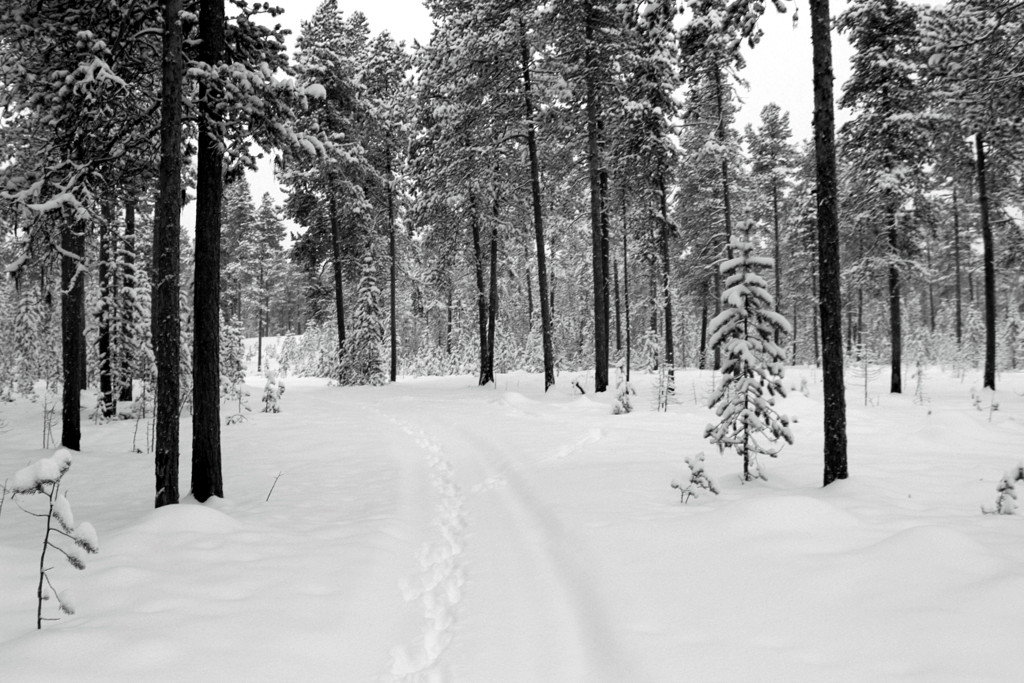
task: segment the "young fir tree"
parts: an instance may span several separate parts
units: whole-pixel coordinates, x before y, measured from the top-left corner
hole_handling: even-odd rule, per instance
[[[757,459],[758,455],[776,456],[780,449],[774,445],[781,439],[793,443],[788,418],[775,410],[775,396],[785,396],[783,382],[785,351],[774,342],[775,330],[790,333],[789,321],[773,309],[773,300],[766,281],[758,272],[775,267],[772,259],[754,255],[754,246],[749,239],[752,222],[748,221],[744,237],[734,236],[729,243],[734,257],[725,261],[720,266],[724,287],[721,297],[722,312],[712,320],[710,346],[721,349],[723,381],[709,402],[719,418],[718,425],[708,425],[704,434],[721,449],[732,447],[743,459],[743,478],[748,481],[756,477],[765,478],[763,469]]]
[[[373,257],[369,252],[363,259],[362,274],[358,287],[357,300],[352,322],[352,331],[345,343],[344,361],[341,373],[340,383],[354,385],[383,385],[387,380],[383,367],[381,352],[385,331],[380,303],[381,293],[377,284],[376,269]]]

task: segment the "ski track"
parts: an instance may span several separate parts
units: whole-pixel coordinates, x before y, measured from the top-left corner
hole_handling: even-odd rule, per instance
[[[452,641],[458,603],[461,599],[465,578],[462,559],[465,540],[464,494],[453,479],[453,467],[439,444],[408,423],[391,417],[389,421],[414,440],[428,463],[432,488],[437,496],[434,524],[439,536],[423,546],[419,555],[420,573],[401,581],[399,588],[407,602],[419,601],[423,610],[422,630],[414,642],[392,648],[391,680],[414,681],[449,680],[450,674],[443,657]]]
[[[522,674],[530,678],[540,669],[549,680],[574,680],[581,676],[588,680],[643,680],[616,641],[598,591],[594,589],[587,568],[595,566],[579,543],[561,525],[554,514],[518,472],[515,460],[519,450],[502,439],[501,432],[494,432],[492,419],[458,421],[445,418],[476,406],[455,406],[436,412],[430,426],[434,438],[426,437],[422,430],[407,429],[430,450],[440,452],[443,444],[451,454],[465,454],[458,475],[480,482],[467,488],[474,493],[473,506],[475,513],[505,520],[500,528],[475,529],[474,553],[484,553],[486,544],[502,544],[516,559],[514,564],[502,566],[495,583],[500,586],[523,581],[530,603],[516,606],[534,627],[537,650],[526,653],[536,659],[531,665],[542,668]],[[603,432],[593,427],[569,444],[550,451],[542,460],[565,457],[601,440]],[[484,605],[486,614],[466,614],[490,624],[501,623],[503,629],[517,628],[511,615],[497,613],[489,595],[475,595],[474,605]],[[460,669],[456,660],[454,670],[467,676],[506,679],[516,675],[510,670],[483,671]],[[490,669],[496,662],[486,661],[475,664]],[[537,624],[552,624],[554,631],[544,630]],[[501,632],[499,641],[505,636],[521,634]],[[446,479],[455,473],[445,468]],[[518,571],[527,566],[531,572]]]

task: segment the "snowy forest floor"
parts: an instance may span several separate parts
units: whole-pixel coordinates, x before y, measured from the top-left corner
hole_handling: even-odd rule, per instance
[[[794,419],[796,444],[764,463],[769,480],[742,484],[738,457],[719,453],[702,439],[711,372],[680,371],[676,404],[656,413],[652,376],[639,375],[635,413],[612,416],[612,394],[579,396],[565,372],[546,396],[539,375],[501,375],[495,387],[479,388],[471,377],[406,379],[382,388],[338,388],[319,380],[289,379],[280,414],[251,413],[243,424],[223,428],[225,500],[202,506],[190,500],[153,511],[153,456],[131,452],[133,421],[84,425],[83,445],[65,480],[77,519],[94,523],[101,547],[84,572],[57,565],[53,582],[76,593],[78,614],[33,630],[41,523],[7,502],[0,517],[0,673],[4,680],[159,680],[201,677],[231,680],[712,680],[1019,679],[1024,625],[1024,517],[981,515],[980,506],[994,504],[999,477],[1020,460],[1024,432],[1024,375],[1001,375],[993,413],[989,394],[971,404],[981,373],[959,379],[933,368],[924,383],[926,404],[885,392],[887,373],[873,381],[871,406],[863,406],[863,388],[849,387],[850,479],[821,489],[821,376],[812,368],[790,369],[785,385],[798,388],[805,377],[809,396],[793,390],[783,407]],[[21,401],[0,406],[9,429],[0,436],[0,481],[40,456],[41,405]],[[682,505],[670,482],[688,472],[682,458],[700,451],[722,490]],[[256,411],[263,382],[251,378],[251,404]],[[188,490],[189,460],[182,457],[182,491]],[[188,420],[183,420],[183,451],[190,442]]]

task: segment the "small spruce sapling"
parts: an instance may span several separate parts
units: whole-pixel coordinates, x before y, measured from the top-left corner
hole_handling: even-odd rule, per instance
[[[238,326],[227,321],[222,321],[220,341],[220,376],[222,400],[234,402],[237,406],[236,412],[226,418],[226,424],[231,425],[245,421],[245,413],[250,411],[247,401],[249,394],[245,384],[246,374],[245,348],[241,332]]]
[[[722,382],[708,404],[719,418],[718,424],[706,426],[705,437],[722,449],[732,447],[743,459],[743,479],[766,478],[757,455],[776,457],[781,448],[774,445],[781,440],[793,444],[788,418],[775,409],[776,396],[786,396],[783,381],[786,352],[773,341],[777,330],[790,335],[791,326],[784,316],[774,310],[774,301],[759,270],[774,268],[774,259],[753,255],[754,247],[749,238],[752,222],[747,220],[744,237],[733,236],[730,242],[734,256],[720,264],[725,288],[721,295],[722,311],[711,321],[709,347],[722,350]]]
[[[279,373],[272,371],[268,371],[267,378],[262,399],[264,405],[263,412],[268,413],[280,413],[280,401],[285,389],[284,384],[280,377]]]
[[[23,468],[16,473],[10,488],[12,499],[39,494],[46,498],[46,513],[30,511],[18,504],[26,513],[46,520],[39,565],[39,577],[37,589],[37,629],[41,629],[43,621],[52,621],[58,619],[42,617],[43,602],[54,596],[61,612],[70,615],[74,614],[75,610],[68,591],[57,592],[48,573],[54,568],[48,567],[46,560],[48,550],[52,549],[62,554],[71,566],[80,570],[86,568],[81,552],[93,554],[98,552],[98,539],[94,527],[88,522],[76,524],[69,501],[61,487],[63,478],[71,465],[72,453],[62,447],[52,455]]]
[[[699,488],[717,495],[719,491],[716,483],[712,477],[706,473],[704,464],[705,454],[701,452],[684,459],[690,471],[688,483],[684,485],[677,480],[672,480],[671,487],[680,491],[681,503],[687,503],[690,498],[697,498]]]
[[[340,383],[347,385],[382,385],[387,383],[387,377],[384,373],[381,352],[385,332],[384,325],[384,315],[380,305],[381,293],[377,284],[376,269],[372,252],[364,256],[352,326],[352,332],[345,342],[344,366],[340,374]]]
[[[998,496],[994,507],[982,506],[982,513],[987,514],[998,514],[1005,515],[1014,514],[1018,506],[1018,498],[1015,486],[1017,481],[1024,481],[1024,461],[1020,465],[1004,474],[997,487]]]
[[[629,413],[633,410],[631,395],[636,393],[631,383],[626,380],[624,367],[625,363],[625,359],[620,359],[616,365],[616,394],[615,403],[613,406],[613,414],[617,415]]]

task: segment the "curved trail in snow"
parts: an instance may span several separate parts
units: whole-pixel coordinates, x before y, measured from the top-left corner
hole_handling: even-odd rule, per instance
[[[555,512],[532,487],[521,455],[486,419],[468,420],[465,414],[476,406],[464,405],[465,410],[440,410],[431,415],[430,425],[402,424],[430,453],[445,454],[441,501],[444,506],[445,490],[465,490],[471,493],[463,499],[470,522],[465,554],[458,549],[452,565],[465,564],[467,580],[458,584],[459,622],[446,622],[441,652],[453,637],[446,661],[439,661],[441,653],[422,669],[450,672],[454,679],[521,680],[643,680],[636,667],[620,650],[594,582],[597,564],[589,558],[586,547],[561,524]],[[565,445],[553,447],[542,460],[559,457],[600,440],[601,434],[592,430]],[[449,611],[454,606],[445,594],[427,593],[433,597],[424,603],[431,623],[430,610]],[[396,658],[396,675],[405,661]],[[425,642],[431,638],[429,625]]]

